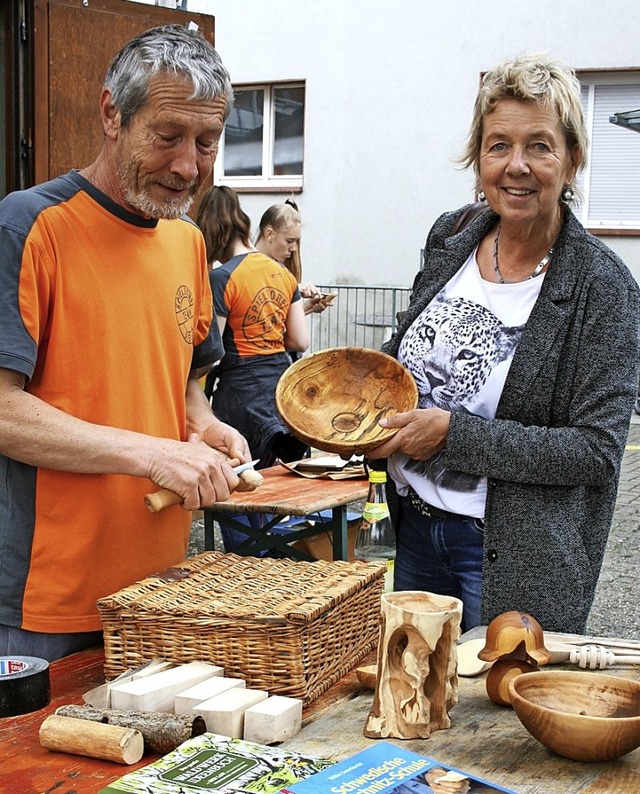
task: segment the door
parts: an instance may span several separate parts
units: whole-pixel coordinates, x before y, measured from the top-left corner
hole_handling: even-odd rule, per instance
[[[33,87],[32,184],[42,182],[64,173],[71,168],[83,168],[93,161],[101,148],[103,135],[99,112],[99,98],[105,73],[112,58],[125,42],[142,31],[155,26],[173,23],[185,25],[193,21],[209,41],[214,43],[214,20],[212,16],[121,0],[31,0],[33,7],[32,47]]]

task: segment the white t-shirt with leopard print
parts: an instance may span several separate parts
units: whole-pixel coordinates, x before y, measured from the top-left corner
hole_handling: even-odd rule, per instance
[[[542,286],[544,274],[521,282],[502,284],[486,281],[481,277],[474,251],[465,263],[408,329],[399,347],[398,358],[412,373],[418,386],[420,409],[435,406],[452,411],[464,411],[489,419],[494,417],[508,371],[523,330]],[[454,513],[483,519],[486,496],[486,478],[444,469],[441,453],[426,461],[415,461],[400,452],[389,458],[388,468],[400,495],[406,495],[410,486],[427,503]]]

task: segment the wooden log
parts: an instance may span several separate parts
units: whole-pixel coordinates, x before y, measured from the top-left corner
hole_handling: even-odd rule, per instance
[[[372,738],[394,737],[403,739],[428,738],[432,731],[451,727],[449,711],[458,701],[458,689],[456,643],[460,635],[462,603],[459,599],[420,591],[402,591],[383,594],[381,601],[381,628],[378,652],[377,679],[374,700],[365,727],[365,736]]]
[[[67,705],[58,708],[55,713],[57,715],[135,729],[143,735],[145,752],[164,754],[169,752],[191,737],[200,735],[206,731],[206,726],[203,718],[193,713],[189,715],[160,712],[139,712],[110,709],[97,709],[85,706]]]
[[[83,706],[79,705],[64,705],[57,708],[54,713],[56,715],[71,718],[81,719],[106,724],[108,723],[107,714],[111,709],[95,707],[88,705]]]
[[[127,765],[137,763],[142,757],[144,750],[144,741],[141,733],[133,729],[80,720],[58,715],[51,715],[44,720],[39,731],[40,744],[47,749],[111,761]]]

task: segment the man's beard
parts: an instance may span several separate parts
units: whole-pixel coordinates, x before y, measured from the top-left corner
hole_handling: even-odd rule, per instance
[[[190,193],[185,197],[168,197],[162,201],[155,200],[145,189],[144,184],[138,185],[135,177],[134,164],[124,164],[120,163],[118,167],[118,173],[123,196],[128,205],[144,216],[151,218],[172,220],[184,216],[192,205],[200,188],[200,181],[185,182],[176,178],[164,178],[162,185],[176,189],[190,189]]]

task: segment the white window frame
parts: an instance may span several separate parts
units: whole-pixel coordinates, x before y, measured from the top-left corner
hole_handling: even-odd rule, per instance
[[[224,134],[221,140],[218,161],[221,167],[216,170],[215,184],[224,184],[240,192],[280,192],[284,191],[301,192],[304,180],[304,174],[296,175],[292,174],[278,175],[273,173],[273,156],[275,149],[275,103],[273,99],[273,93],[275,89],[289,88],[305,88],[305,117],[306,115],[306,84],[304,80],[294,80],[264,83],[234,84],[234,91],[253,90],[262,90],[264,94],[264,119],[262,146],[262,176],[242,176],[224,175],[225,139]],[[304,169],[304,131],[303,133],[303,173]]]
[[[596,86],[624,86],[629,85],[640,86],[640,67],[630,69],[582,71],[578,69],[577,74],[582,86],[585,116],[589,138],[589,158],[585,168],[578,176],[578,184],[583,197],[582,203],[573,209],[585,227],[595,234],[602,235],[640,235],[640,177],[626,183],[625,190],[633,190],[635,194],[631,199],[639,209],[637,218],[599,217],[595,216],[595,210],[590,212],[592,191],[597,189],[594,184],[592,169],[594,161],[613,154],[613,149],[607,150],[594,143],[594,118]],[[631,146],[633,154],[640,161],[640,134],[631,130],[621,128],[611,124],[614,135],[619,135],[625,146]],[[637,102],[632,102],[633,106],[616,108],[613,112],[621,112],[640,108],[640,87]],[[635,170],[635,165],[629,164],[629,171]],[[601,180],[603,172],[601,168],[600,173]],[[604,123],[601,117],[599,123]]]

